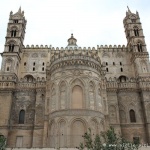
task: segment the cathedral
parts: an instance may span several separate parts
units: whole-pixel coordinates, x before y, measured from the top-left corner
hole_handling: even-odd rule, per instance
[[[93,138],[102,131],[106,131],[112,125],[116,132],[129,140],[139,139],[141,143],[150,143],[150,70],[149,55],[147,50],[139,14],[138,12],[132,13],[129,8],[123,21],[127,41],[127,45],[109,46],[98,45],[97,47],[78,47],[77,40],[73,35],[67,40],[66,47],[56,47],[39,45],[24,46],[24,41],[26,26],[27,22],[25,18],[24,13],[20,8],[17,13],[10,12],[6,36],[6,41],[4,46],[4,50],[1,54],[2,58],[2,62],[0,74],[0,134],[7,138],[7,148],[74,148],[79,146],[80,142],[84,142],[83,135],[90,127]]]

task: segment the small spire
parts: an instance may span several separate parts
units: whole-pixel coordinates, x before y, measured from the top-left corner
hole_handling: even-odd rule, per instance
[[[20,14],[21,12],[21,5],[18,11]]]
[[[132,13],[131,12],[128,6],[127,5],[128,13]]]

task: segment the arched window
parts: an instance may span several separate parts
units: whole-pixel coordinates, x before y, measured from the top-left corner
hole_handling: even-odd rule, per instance
[[[129,113],[130,115],[130,122],[136,122],[135,112],[132,108]]]
[[[14,44],[10,44],[9,47],[9,52],[13,52],[14,50]]]
[[[25,118],[25,110],[21,110],[19,114],[19,124],[24,124]]]
[[[83,107],[83,91],[82,87],[81,87],[77,85],[73,87],[72,92],[72,108],[75,109],[82,109]]]
[[[137,44],[138,52],[142,52],[142,50],[143,52],[142,45],[139,41]]]
[[[11,32],[11,37],[16,37],[16,34],[17,32],[14,28]]]
[[[137,27],[134,27],[134,34],[135,36],[139,36],[139,31]]]
[[[123,68],[120,68],[121,72],[123,72]]]

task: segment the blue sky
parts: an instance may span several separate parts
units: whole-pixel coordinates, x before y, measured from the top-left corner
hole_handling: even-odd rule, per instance
[[[0,7],[0,52],[3,52],[4,48],[6,32],[9,15],[10,11],[17,12],[20,6],[25,13],[26,21],[27,19],[26,33],[24,43],[24,45],[31,44],[38,45],[51,45],[54,47],[67,47],[67,40],[70,36],[72,32],[77,40],[78,46],[85,47],[95,47],[98,45],[126,45],[126,41],[123,24],[123,20],[125,16],[127,8],[127,4],[129,6],[131,11],[135,13],[137,9],[139,13],[144,33],[148,51],[150,52],[150,0],[5,0],[3,1],[1,0]]]

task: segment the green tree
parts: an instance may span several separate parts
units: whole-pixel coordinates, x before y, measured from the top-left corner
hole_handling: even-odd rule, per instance
[[[6,138],[2,135],[0,135],[0,150],[5,150],[6,146]]]
[[[113,127],[111,127],[105,132],[101,132],[101,134],[99,135],[97,134],[93,140],[91,134],[91,130],[90,128],[88,132],[84,134],[83,139],[84,137],[84,144],[82,143],[80,144],[79,149],[80,150],[86,149],[89,150],[138,150],[139,146],[139,141],[130,142],[126,140],[122,137],[116,134]]]

